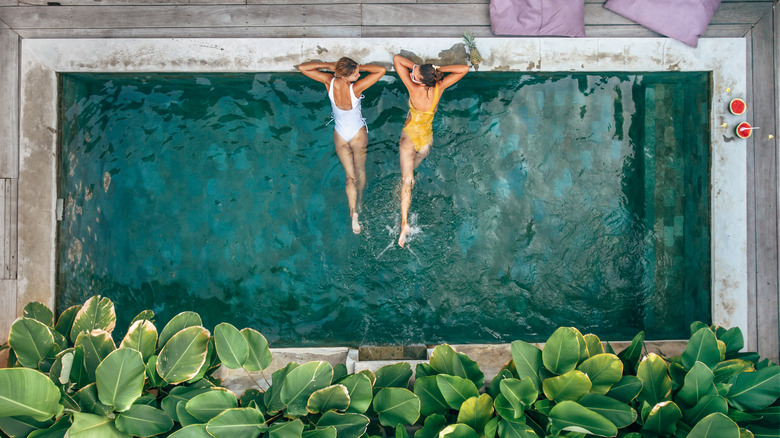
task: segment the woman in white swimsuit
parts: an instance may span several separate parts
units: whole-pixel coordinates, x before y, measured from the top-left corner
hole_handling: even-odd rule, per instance
[[[310,62],[299,65],[298,69],[305,75],[325,85],[331,102],[333,119],[335,123],[334,136],[335,149],[346,173],[346,190],[349,206],[353,232],[357,234],[361,231],[357,211],[362,199],[362,193],[366,183],[365,178],[366,149],[368,140],[366,123],[361,113],[362,92],[378,81],[386,72],[386,68],[375,65],[359,65],[350,58],[343,57],[334,63]],[[360,71],[370,73],[361,80]],[[333,74],[319,70],[321,69],[331,70]]]

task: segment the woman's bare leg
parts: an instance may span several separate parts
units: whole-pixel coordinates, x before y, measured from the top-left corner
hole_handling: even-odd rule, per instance
[[[357,191],[356,176],[352,148],[348,142],[346,141],[334,130],[334,141],[336,152],[346,173],[345,189],[348,201],[353,232],[357,234],[361,231],[356,210],[357,198]]]
[[[364,126],[349,142],[352,152],[356,182],[356,189],[357,195],[356,200],[357,210],[360,210],[362,203],[362,197],[366,183],[366,173],[365,169],[368,138],[366,129]]]
[[[406,241],[406,237],[410,230],[408,223],[408,213],[411,202],[411,191],[414,184],[414,171],[428,154],[431,148],[427,148],[420,152],[416,152],[412,141],[406,133],[402,132],[399,147],[400,160],[402,176],[401,199],[401,230],[398,242],[399,246],[404,247]]]

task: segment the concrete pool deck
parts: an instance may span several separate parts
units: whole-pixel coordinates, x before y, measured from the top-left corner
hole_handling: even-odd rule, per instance
[[[461,40],[449,38],[405,39],[340,39],[45,39],[23,40],[21,45],[20,86],[19,218],[18,241],[19,249],[18,302],[40,301],[54,307],[57,188],[57,72],[291,72],[297,64],[308,60],[350,56],[365,62],[389,64],[393,54],[414,47],[414,54],[425,59],[438,59],[452,54],[442,52],[457,46]],[[658,71],[711,71],[713,92],[711,121],[712,171],[712,323],[728,327],[739,326],[748,339],[752,334],[749,322],[747,258],[746,149],[733,133],[733,125],[745,119],[727,113],[727,103],[733,97],[746,95],[745,39],[739,38],[701,39],[697,50],[666,38],[613,39],[605,38],[561,39],[555,38],[481,38],[479,47],[484,59],[480,71],[563,72]]]

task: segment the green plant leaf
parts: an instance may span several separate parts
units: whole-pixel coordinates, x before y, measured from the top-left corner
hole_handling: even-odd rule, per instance
[[[75,357],[75,348],[69,348],[58,353],[53,364],[49,371],[50,378],[61,385],[67,385],[70,381],[70,375]]]
[[[351,374],[349,373],[345,363],[338,363],[333,366],[333,379],[332,383],[339,383],[339,381]],[[270,355],[270,350],[269,353]]]
[[[332,410],[344,411],[350,406],[350,399],[348,389],[343,385],[337,384],[315,391],[308,399],[306,408],[309,413],[320,413]]]
[[[170,384],[185,382],[196,375],[205,361],[208,349],[209,333],[205,328],[198,326],[191,326],[176,333],[164,345],[158,356],[156,363],[156,371],[160,377]]]
[[[424,422],[424,426],[415,433],[415,438],[437,438],[440,431],[447,425],[447,421],[444,415],[438,414],[433,414],[426,417]]]
[[[613,385],[621,380],[623,372],[623,364],[617,356],[613,354],[604,353],[594,355],[589,358],[580,364],[577,369],[587,375],[592,384],[591,391],[602,395],[607,393]]]
[[[726,353],[736,353],[740,351],[744,346],[744,337],[739,327],[734,327],[727,330],[721,335],[717,336],[719,340],[723,341],[726,346]]]
[[[519,418],[521,414],[535,402],[539,394],[533,383],[532,379],[526,377],[521,380],[512,378],[502,380],[500,384],[500,392],[506,399],[512,407],[514,411],[514,419]]]
[[[30,302],[25,305],[23,309],[23,317],[28,318],[34,319],[50,327],[53,327],[53,320],[54,316],[52,311],[48,307],[42,303],[38,302]]]
[[[684,406],[693,406],[697,404],[702,397],[709,395],[717,395],[717,391],[714,384],[714,374],[703,362],[697,362],[686,375],[683,386],[677,394],[677,398]]]
[[[271,364],[272,356],[266,339],[262,334],[255,330],[250,328],[244,328],[240,332],[247,342],[248,348],[248,357],[244,364],[244,368],[249,371],[261,371],[265,369]]]
[[[114,306],[110,299],[97,295],[88,299],[76,313],[70,333],[70,340],[75,343],[79,334],[84,333],[89,333],[95,330],[100,330],[111,333],[115,327],[116,317]]]
[[[304,427],[303,423],[298,418],[297,420],[276,423],[268,430],[269,438],[301,438]]]
[[[637,418],[637,414],[635,410],[625,403],[600,394],[590,393],[582,397],[578,402],[582,406],[601,415],[610,421],[619,429],[633,424]]]
[[[512,372],[508,369],[502,368],[498,373],[492,380],[487,391],[490,396],[494,398],[500,393],[500,383],[505,379],[514,378]],[[533,379],[527,376],[527,379],[533,383]]]
[[[209,421],[206,427],[207,432],[217,438],[256,438],[260,433],[265,425],[264,419],[262,414],[259,410],[251,408],[234,408],[225,411]]]
[[[51,421],[41,422],[28,417],[22,417],[0,417],[0,436],[13,438],[22,437],[27,437],[32,433],[47,427],[51,424]]]
[[[72,424],[71,420],[71,416],[67,415],[68,416],[63,415],[54,424],[46,429],[42,429],[32,432],[27,438],[63,438]]]
[[[60,398],[60,391],[50,378],[36,370],[25,368],[0,368],[0,417],[21,416],[28,416],[39,421],[43,421],[61,413],[64,408],[59,404]]]
[[[105,405],[113,406],[116,411],[121,412],[128,410],[134,401],[142,395],[145,378],[145,366],[140,352],[133,349],[120,349],[112,352],[101,362],[96,371],[96,383],[99,399]]]
[[[754,438],[777,438],[778,436],[777,427],[767,427],[754,425],[750,425],[750,431]]]
[[[351,413],[342,414],[333,411],[329,411],[322,415],[316,424],[317,428],[324,428],[331,426],[335,428],[337,432],[337,438],[349,438],[362,436],[366,431],[369,421],[368,417],[361,414]]]
[[[432,376],[438,374],[436,370],[431,367],[429,363],[426,363],[418,363],[415,368],[415,375],[414,373],[416,379],[423,377]]]
[[[511,344],[511,351],[512,359],[519,379],[526,377],[531,378],[537,390],[541,388],[541,381],[539,377],[539,370],[543,365],[542,351],[537,347],[523,341],[513,341]]]
[[[242,367],[248,358],[249,350],[249,346],[247,341],[240,331],[234,326],[228,323],[220,323],[214,329],[214,335],[216,350],[219,357],[225,367],[229,369],[237,369]]]
[[[140,320],[145,320],[149,321],[153,323],[155,315],[153,310],[147,309],[140,312],[132,319],[130,323],[131,325]]]
[[[654,405],[645,419],[641,430],[645,433],[656,435],[674,435],[677,428],[677,423],[682,417],[682,413],[677,405],[670,401],[665,401]]]
[[[416,422],[420,414],[420,399],[412,392],[404,388],[392,388],[381,389],[374,397],[372,405],[374,409],[377,413],[381,424],[384,426],[394,427],[400,424],[412,424]]]
[[[415,381],[414,388],[414,392],[420,400],[421,404],[421,415],[426,416],[434,414],[446,414],[450,407],[439,389],[436,375],[417,378]]]
[[[575,369],[579,361],[580,355],[580,341],[575,331],[570,327],[559,327],[547,340],[542,351],[542,357],[545,368],[554,374],[561,375],[566,373]]]
[[[484,435],[483,433],[484,438],[495,438],[498,428],[500,417],[493,417],[486,425],[484,429]]]
[[[588,357],[592,357],[601,354],[605,353],[603,345],[597,335],[591,334],[585,334],[584,338],[588,353]]]
[[[482,394],[478,397],[472,397],[463,402],[458,413],[457,422],[468,425],[479,434],[483,432],[486,425],[493,416],[493,399],[487,394]]]
[[[453,424],[447,426],[439,432],[439,438],[478,438],[478,434],[470,427],[464,424]]]
[[[479,389],[484,383],[484,375],[479,368],[478,364],[463,353],[458,353],[449,344],[442,344],[434,347],[430,360],[430,366],[438,373],[443,374],[447,374],[460,377],[471,380]]]
[[[75,348],[81,347],[83,351],[84,367],[89,381],[95,381],[95,372],[98,366],[110,353],[116,349],[115,345],[109,332],[97,329],[87,333],[81,333],[76,337]]]
[[[575,401],[591,390],[591,382],[585,374],[577,370],[572,370],[560,376],[545,379],[543,383],[543,391],[546,397],[559,403],[565,400]]]
[[[517,407],[513,406],[502,393],[499,393],[494,401],[494,409],[499,416],[509,421],[521,421],[525,415],[523,409],[521,411],[522,405],[518,405]]]
[[[750,411],[756,411],[761,410],[769,406],[780,397],[780,366],[773,365],[753,372],[744,372],[737,375],[731,379],[731,386],[726,397],[731,405],[743,410]]]
[[[9,334],[8,343],[15,353],[17,359],[24,367],[37,369],[40,361],[50,353],[54,344],[54,338],[48,326],[41,322],[35,319],[22,317],[17,319],[12,325]]]
[[[157,355],[151,355],[147,362],[146,369],[146,373],[148,380],[148,386],[152,388],[157,388],[163,385],[164,383],[163,379],[159,375],[156,370]]]
[[[681,354],[682,364],[686,370],[690,370],[697,361],[703,362],[708,367],[713,368],[720,360],[720,352],[717,339],[714,333],[708,328],[701,328],[691,336],[684,352]]]
[[[120,344],[120,348],[130,348],[139,351],[142,355],[144,362],[156,352],[157,336],[157,332],[154,324],[147,320],[136,320],[131,326]]]
[[[637,371],[637,377],[642,381],[643,387],[637,398],[641,402],[645,401],[652,406],[668,399],[671,392],[672,386],[671,378],[668,375],[666,362],[659,356],[654,353],[650,353],[639,365]]]
[[[591,410],[586,408],[575,402],[566,400],[556,404],[552,409],[549,416],[552,427],[560,431],[571,431],[606,437],[612,437],[617,435],[617,428],[611,422],[601,415]]]
[[[119,414],[115,420],[115,425],[118,430],[133,436],[147,437],[161,434],[169,431],[173,427],[174,423],[170,416],[163,411],[154,407],[146,405],[133,405],[130,409]]]
[[[177,333],[189,327],[198,327],[203,325],[200,315],[194,312],[188,311],[184,311],[173,317],[163,328],[159,335],[158,344],[161,348]]]
[[[374,391],[375,393],[384,388],[394,387],[401,388],[407,388],[412,374],[410,363],[400,362],[392,365],[386,365],[375,371],[376,380],[374,384]]]
[[[314,392],[327,386],[331,383],[333,372],[332,366],[328,362],[320,361],[313,361],[300,366],[294,369],[287,374],[283,382],[280,394],[280,401],[286,405],[286,416],[291,417],[297,417],[307,415],[306,404],[309,398]]]
[[[499,438],[536,438],[539,436],[528,425],[521,422],[509,421],[505,419],[501,419],[498,423],[497,428]]]
[[[206,431],[206,424],[194,424],[189,426],[184,427],[170,435],[168,438],[215,438]]]
[[[106,405],[100,402],[97,391],[95,382],[88,385],[82,388],[74,394],[74,397],[77,401],[81,412],[90,413],[106,416],[112,415],[113,410],[113,406]]]
[[[644,344],[645,335],[643,331],[640,331],[632,340],[631,345],[616,355],[624,362],[624,368],[626,368],[631,375],[637,370],[638,363],[641,357]]]
[[[340,383],[342,385],[347,389],[350,399],[349,407],[347,408],[347,412],[360,413],[365,413],[370,406],[373,396],[373,390],[370,379],[365,374],[352,374],[343,379]]]
[[[613,384],[609,391],[605,394],[609,397],[616,399],[625,403],[629,403],[636,398],[643,388],[643,384],[641,380],[635,376],[627,375],[621,378],[617,383]]]
[[[337,434],[336,427],[331,426],[320,428],[318,427],[314,429],[302,432],[302,438],[336,438]]]
[[[76,305],[68,308],[63,311],[60,315],[55,325],[55,330],[68,339],[70,339],[71,330],[75,317],[82,306],[80,305]]]
[[[722,361],[712,370],[714,374],[714,383],[721,383],[727,381],[734,376],[745,371],[755,371],[754,366],[752,362],[740,359],[732,359],[730,360]]]
[[[291,371],[300,366],[300,365],[294,362],[290,362],[284,367],[279,369],[272,374],[271,386],[266,391],[264,395],[264,402],[269,413],[270,412],[278,412],[284,409],[286,406],[281,400],[281,391],[286,377]]]
[[[238,407],[238,399],[233,393],[223,388],[219,388],[196,395],[186,402],[184,406],[187,412],[199,422],[206,423],[226,410]]]
[[[450,408],[458,410],[463,402],[470,397],[479,396],[478,391],[474,383],[470,380],[455,376],[439,374],[435,376],[439,390]]]
[[[121,432],[115,427],[113,419],[103,416],[77,412],[73,414],[74,417],[72,426],[68,429],[68,438],[131,438],[128,434]]]
[[[211,388],[198,388],[192,387],[178,386],[173,388],[165,398],[161,402],[161,408],[176,421],[179,421],[177,410],[178,405],[181,403],[185,404],[190,400],[196,396],[211,391]]]

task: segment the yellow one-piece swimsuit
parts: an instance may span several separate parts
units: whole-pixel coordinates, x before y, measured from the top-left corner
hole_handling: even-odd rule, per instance
[[[409,102],[409,112],[408,121],[402,130],[409,136],[413,143],[416,151],[419,152],[432,143],[433,136],[432,125],[433,119],[437,109],[437,104],[440,97],[438,83],[437,83],[434,90],[434,100],[429,111],[421,111],[415,108],[410,99]]]

